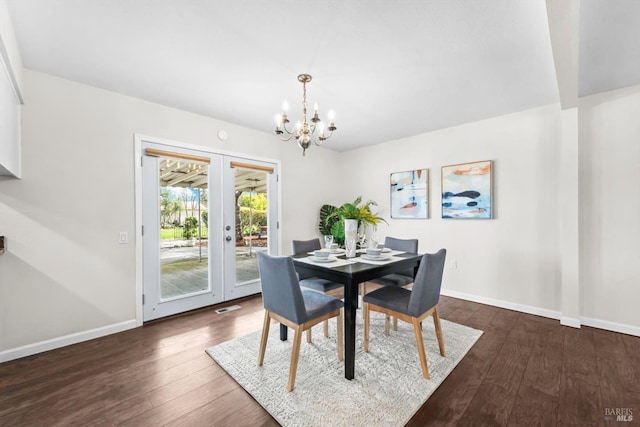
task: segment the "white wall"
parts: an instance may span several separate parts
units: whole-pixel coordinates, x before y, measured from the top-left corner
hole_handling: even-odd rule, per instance
[[[0,0],[0,51],[10,72],[13,84],[16,88],[21,102],[21,94],[24,88],[23,77],[23,66],[21,57],[7,5],[5,0]]]
[[[580,257],[581,273],[582,313],[586,324],[613,329],[621,325],[629,325],[635,328],[636,335],[640,330],[640,85],[580,99],[580,174],[581,252]]]
[[[0,55],[0,175],[21,178],[21,135],[20,117],[21,107],[7,70],[4,59]]]
[[[135,317],[135,244],[119,245],[117,239],[119,230],[134,236],[134,132],[235,153],[249,153],[256,156],[281,161],[282,198],[282,252],[288,255],[292,238],[316,236],[318,208],[334,196],[331,191],[340,177],[325,174],[327,165],[336,164],[338,153],[314,146],[304,158],[295,143],[280,143],[274,135],[250,130],[227,123],[31,71],[25,70],[25,103],[23,113],[23,180],[0,180],[0,234],[7,237],[8,252],[0,258],[0,362],[4,351],[86,331],[128,325]],[[230,136],[225,143],[216,138],[218,129],[225,129]],[[314,178],[323,174],[327,175],[322,186]]]
[[[389,221],[389,225],[380,225],[378,234],[405,238],[419,237],[420,251],[431,252],[443,247],[449,249],[442,293],[550,317],[575,316],[574,307],[579,306],[579,320],[583,324],[640,336],[640,218],[640,120],[640,85],[581,99],[579,106],[579,155],[573,150],[579,165],[579,197],[563,195],[563,180],[575,181],[574,170],[568,172],[561,161],[562,113],[557,105],[490,119],[348,152],[340,158],[344,180],[350,184],[342,188],[343,197],[348,199],[359,194],[379,202],[379,212]],[[477,160],[494,160],[494,220],[445,220],[440,218],[440,166]],[[389,174],[410,169],[430,168],[430,220],[402,220],[389,218]],[[577,254],[563,254],[563,206],[579,213],[579,289],[569,292],[569,297],[580,301],[564,301],[572,310],[562,306],[561,294],[564,286],[574,286],[575,277],[563,283],[562,259],[574,260]]]
[[[22,173],[21,168],[20,107],[22,100],[22,64],[5,0],[0,0],[0,175],[14,176],[20,178]]]
[[[432,252],[444,247],[448,249],[446,271],[443,284],[446,292],[477,300],[499,304],[506,302],[511,306],[524,306],[532,311],[556,317],[559,310],[560,280],[559,221],[558,202],[556,194],[559,162],[560,108],[556,105],[464,125],[345,153],[342,158],[344,182],[350,182],[350,192],[378,202],[383,216],[389,220],[389,226],[381,225],[378,234],[404,238],[419,237],[419,251]],[[493,160],[493,220],[463,220],[441,219],[440,175],[441,166],[480,160]],[[430,171],[430,220],[389,219],[389,177],[390,173],[428,167]]]

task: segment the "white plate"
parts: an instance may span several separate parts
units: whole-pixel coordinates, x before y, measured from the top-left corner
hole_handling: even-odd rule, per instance
[[[392,251],[390,248],[385,248],[380,251],[383,253],[388,253]]]
[[[336,261],[337,259],[336,257],[330,256],[326,258],[319,258],[315,256],[311,256],[308,258],[314,262],[323,263],[324,263]]]
[[[382,261],[386,260],[390,258],[390,256],[380,256],[374,257],[370,256],[365,253],[366,254],[362,254],[361,257],[368,260],[378,261]]]
[[[333,249],[329,252],[333,253],[331,254],[336,253],[342,253],[346,252],[345,249],[339,248],[335,249]]]

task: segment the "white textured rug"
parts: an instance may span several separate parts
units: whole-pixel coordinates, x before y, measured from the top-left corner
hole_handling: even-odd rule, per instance
[[[425,320],[423,328],[430,379],[423,379],[412,326],[400,321],[397,332],[392,330],[389,337],[384,336],[384,317],[379,313],[372,313],[369,353],[364,353],[362,342],[363,327],[360,309],[358,311],[355,371],[355,378],[351,381],[344,379],[344,363],[337,361],[335,319],[330,319],[330,335],[325,339],[322,325],[314,326],[311,344],[306,343],[306,335],[302,340],[295,389],[290,393],[286,391],[293,335],[289,330],[289,340],[283,343],[279,338],[279,324],[272,321],[263,367],[256,366],[260,339],[260,331],[211,347],[205,351],[267,410],[282,426],[402,426],[409,420],[465,355],[481,335],[481,331],[441,319],[447,357],[441,358],[431,317]]]

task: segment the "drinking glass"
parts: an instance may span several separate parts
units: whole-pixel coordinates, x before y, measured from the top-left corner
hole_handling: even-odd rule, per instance
[[[358,233],[358,239],[360,246],[361,249],[365,249],[366,233],[363,231],[362,231]]]
[[[326,235],[324,236],[325,248],[330,250],[333,242],[333,235]]]
[[[376,248],[379,242],[379,237],[375,234],[370,237],[369,246],[369,247],[374,248]]]

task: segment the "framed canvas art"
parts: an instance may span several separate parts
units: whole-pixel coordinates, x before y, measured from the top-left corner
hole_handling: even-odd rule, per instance
[[[448,166],[443,166],[441,179],[442,193],[442,218],[467,219],[492,219],[492,161],[489,160]]]
[[[391,218],[397,219],[401,218],[406,219],[424,219],[428,218],[428,169],[420,169],[411,171],[391,173],[390,182],[391,208]]]

